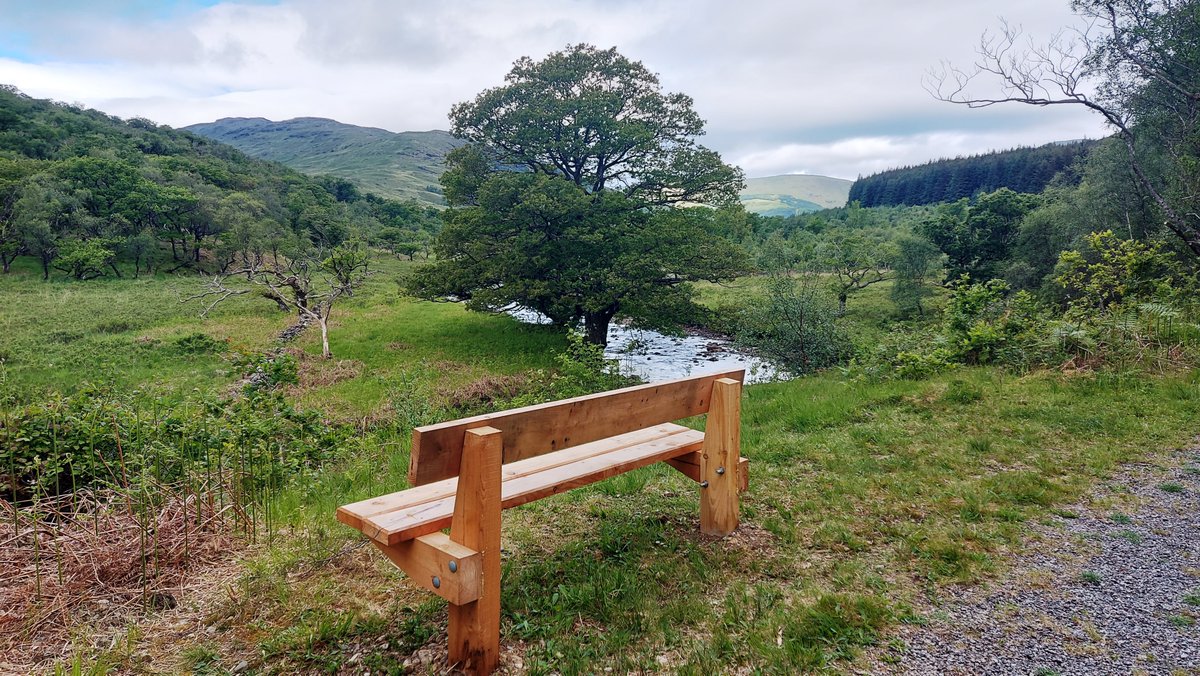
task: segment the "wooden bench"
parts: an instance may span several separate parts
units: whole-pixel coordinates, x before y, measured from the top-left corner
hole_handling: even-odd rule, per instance
[[[449,663],[471,672],[489,673],[499,658],[501,511],[658,462],[666,462],[700,484],[700,529],[706,534],[725,536],[738,526],[738,494],[747,484],[747,460],[740,457],[740,396],[744,370],[650,384],[415,428],[409,470],[410,489],[339,507],[336,518],[362,532],[416,583],[449,600]],[[704,433],[672,421],[708,413]]]

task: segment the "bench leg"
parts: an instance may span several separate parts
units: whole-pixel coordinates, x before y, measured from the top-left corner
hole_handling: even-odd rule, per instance
[[[714,381],[710,409],[707,416],[705,435],[700,459],[701,503],[701,532],[711,535],[726,536],[737,528],[739,521],[739,506],[738,497],[740,462],[740,383],[734,379],[723,378]]]
[[[481,553],[482,559],[482,577],[479,599],[464,605],[449,605],[449,662],[468,673],[487,674],[494,670],[499,660],[501,563],[500,558],[502,438],[500,430],[488,426],[467,431],[464,446],[450,535],[451,540]]]

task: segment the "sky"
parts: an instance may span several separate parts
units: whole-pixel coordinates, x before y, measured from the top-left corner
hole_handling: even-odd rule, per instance
[[[503,81],[514,60],[525,55],[536,59],[577,42],[613,47],[658,74],[666,91],[687,93],[707,123],[703,142],[752,177],[802,172],[847,178],[934,159],[1108,134],[1098,117],[1074,105],[1039,108],[1015,105],[973,110],[935,100],[923,87],[923,78],[943,61],[970,67],[982,32],[999,28],[1002,18],[1040,42],[1064,27],[1079,24],[1065,0],[823,0],[607,0],[337,0],[176,0],[0,0],[0,83],[13,85],[30,96],[81,104],[123,117],[141,117],[176,127],[228,117],[322,117],[395,131],[446,129],[449,107]]]

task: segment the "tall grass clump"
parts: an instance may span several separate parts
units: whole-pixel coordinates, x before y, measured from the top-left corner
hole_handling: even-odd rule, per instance
[[[178,603],[190,573],[227,556],[233,542],[274,536],[273,504],[288,487],[315,474],[320,467],[355,442],[350,430],[326,424],[317,413],[299,411],[268,386],[228,398],[200,395],[175,403],[111,388],[88,386],[72,395],[51,394],[34,403],[0,406],[0,542],[0,569],[5,570],[0,610],[0,662],[18,664],[36,660],[36,646],[52,644],[45,637],[67,634],[76,618],[99,606],[144,611],[171,608]]]

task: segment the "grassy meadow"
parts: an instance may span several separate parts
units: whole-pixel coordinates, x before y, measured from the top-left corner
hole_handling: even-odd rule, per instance
[[[947,585],[978,582],[1000,573],[1028,524],[1064,511],[1125,462],[1169,462],[1169,451],[1193,440],[1200,417],[1200,373],[1040,372],[1016,374],[993,368],[959,368],[922,380],[867,380],[834,370],[789,382],[750,386],[743,402],[743,454],[750,458],[750,489],[743,495],[741,529],[724,540],[699,535],[697,487],[663,464],[505,512],[502,642],[508,667],[534,674],[645,671],[685,673],[851,671],[863,646],[887,644],[889,626],[922,622]],[[298,381],[284,388],[288,401],[349,427],[356,444],[272,495],[269,519],[253,539],[241,535],[200,571],[173,609],[128,613],[117,623],[85,619],[72,627],[58,666],[65,670],[225,673],[236,668],[259,673],[399,672],[417,651],[445,636],[446,604],[409,584],[355,532],[334,521],[336,506],[405,487],[410,427],[504,400],[497,393],[555,367],[566,341],[551,330],[401,297],[396,282],[409,264],[382,257],[369,285],[335,310],[330,335],[334,359],[322,362],[315,328],[297,341]],[[35,401],[47,391],[75,392],[88,379],[166,399],[228,393],[240,378],[230,354],[266,350],[291,320],[265,300],[241,296],[201,320],[197,304],[179,302],[201,288],[202,280],[184,277],[45,283],[24,264],[0,279],[0,370],[7,406]],[[885,285],[850,298],[848,319],[863,344],[883,337],[892,318]],[[763,289],[759,279],[701,288],[703,302],[716,306],[749,302]],[[229,345],[230,352],[187,352],[188,338],[198,332]],[[56,661],[42,661],[35,669],[53,671]]]

